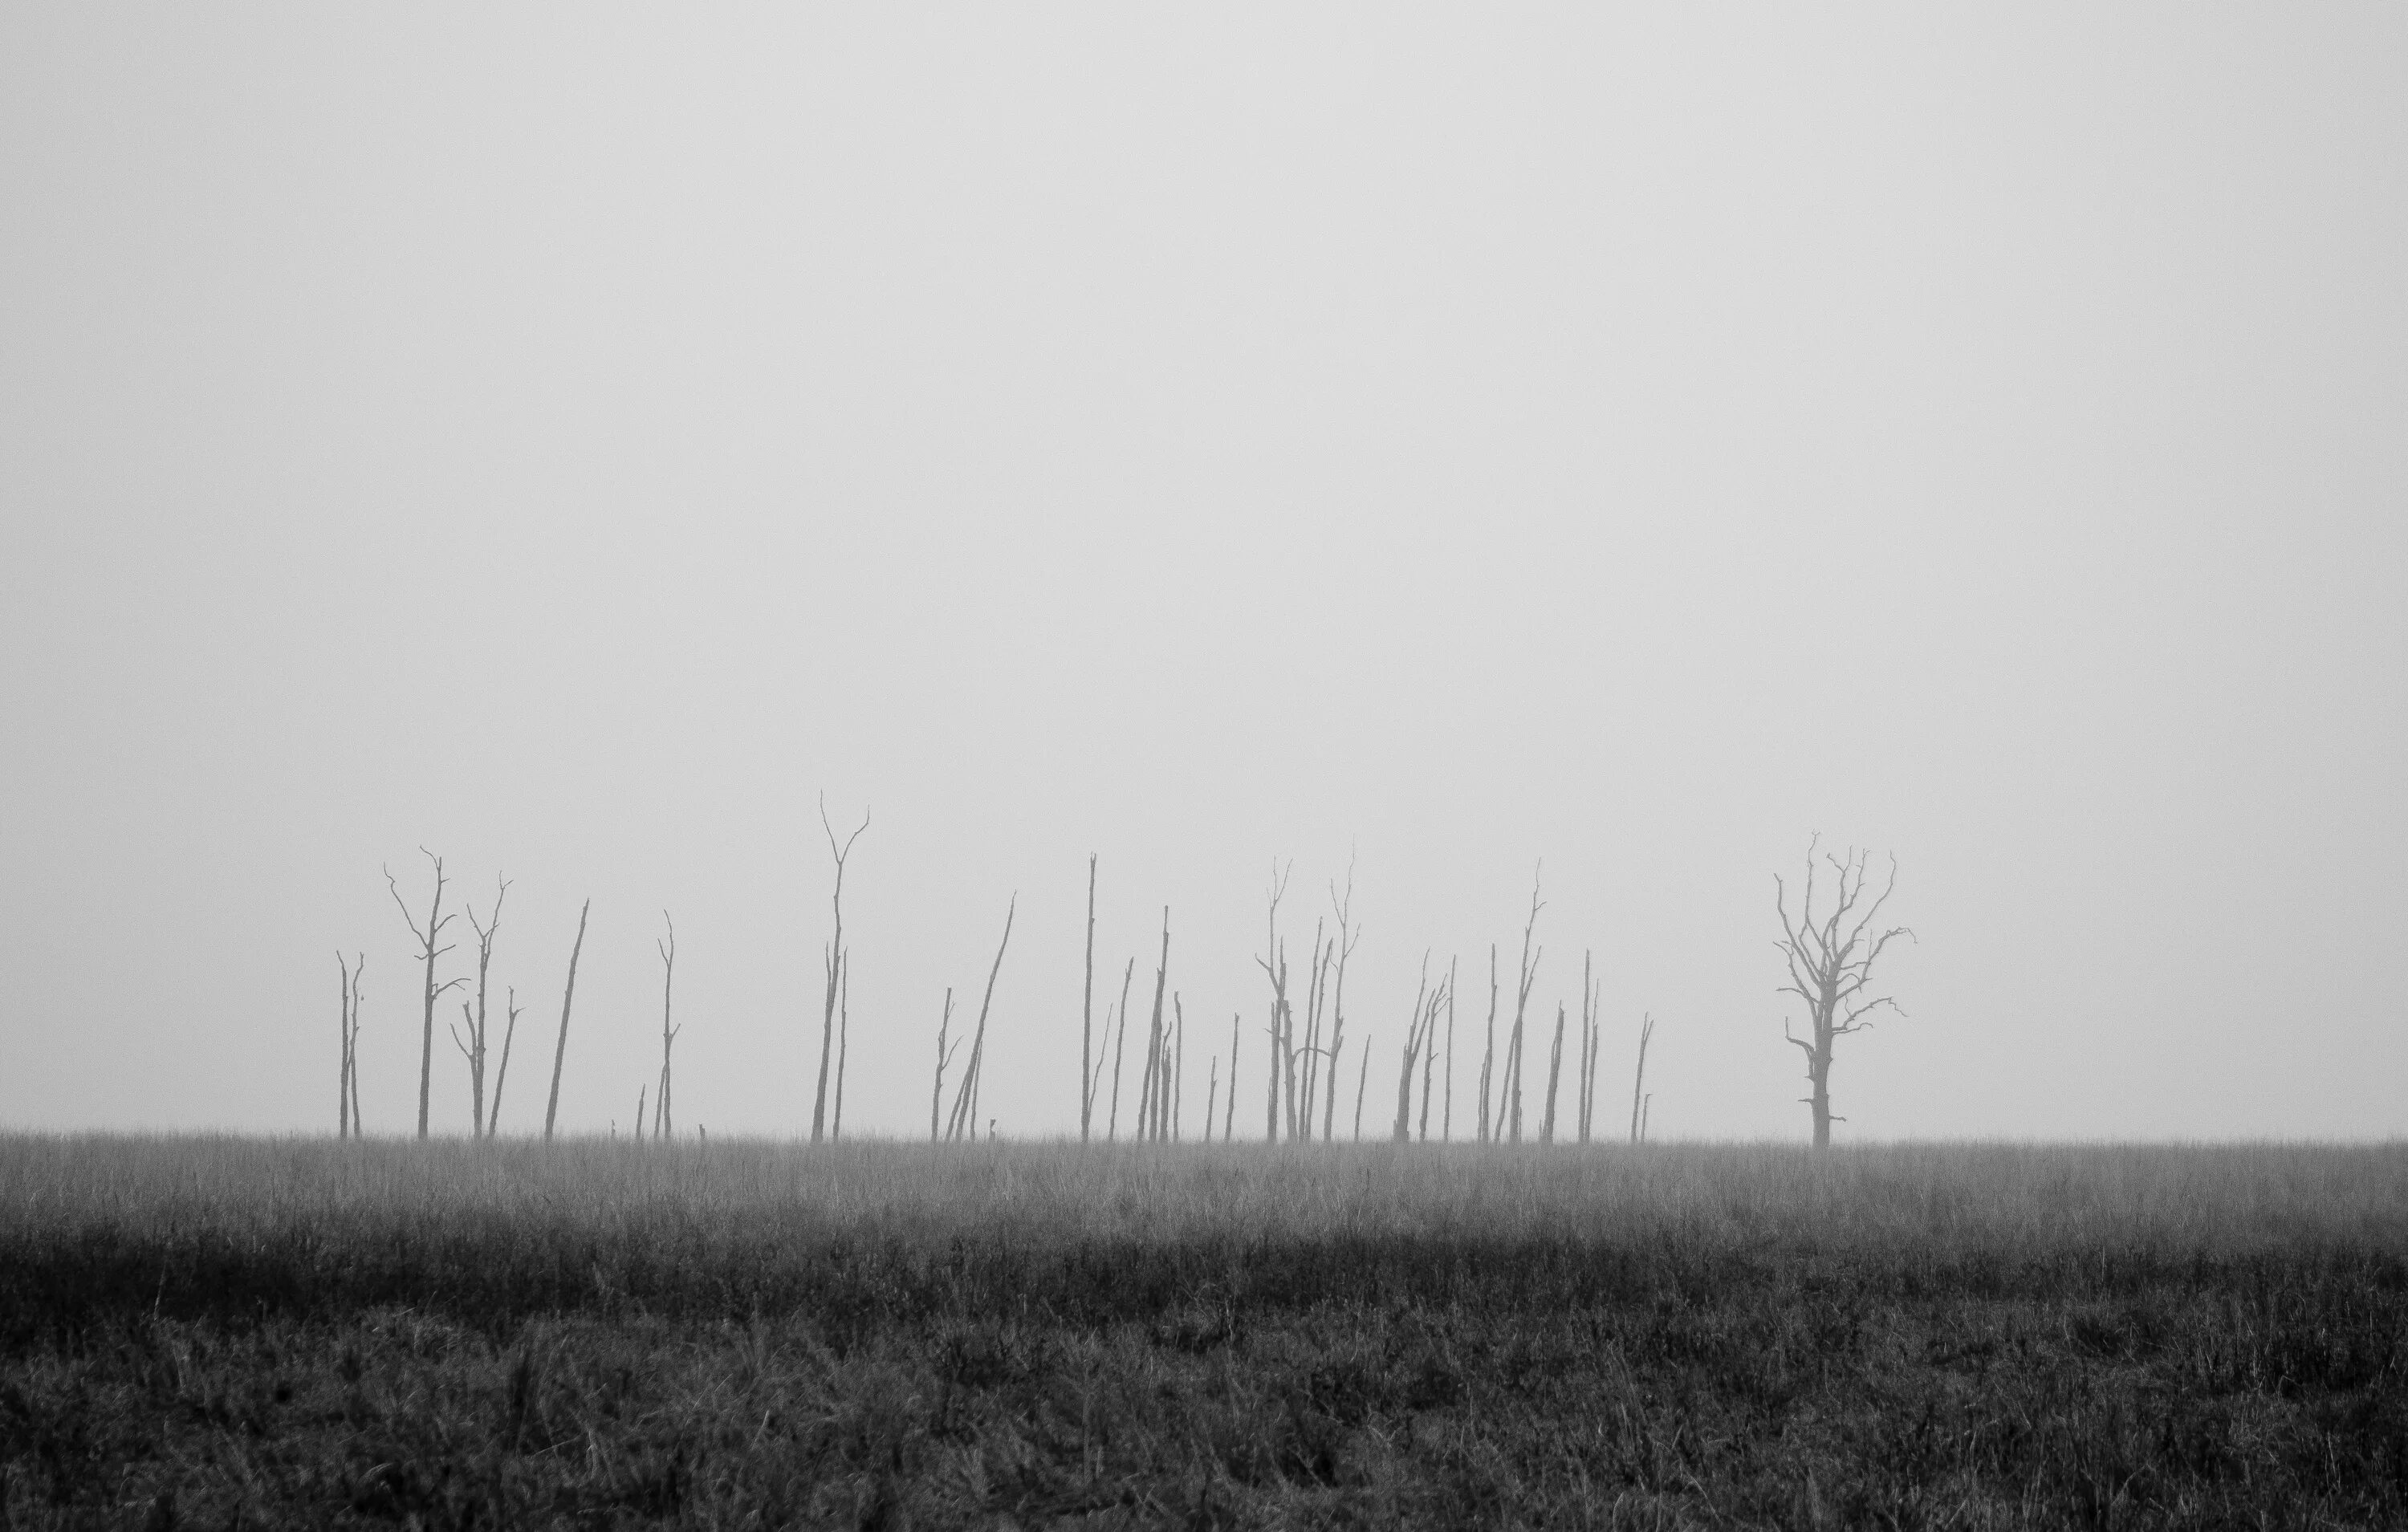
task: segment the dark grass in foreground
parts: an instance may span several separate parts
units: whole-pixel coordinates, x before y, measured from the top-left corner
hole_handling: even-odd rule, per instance
[[[9,1526],[1049,1525],[2390,1526],[2408,1519],[2408,1149],[1955,1147],[1808,1153],[1770,1148],[1291,1150],[567,1145],[0,1138],[0,1499]]]

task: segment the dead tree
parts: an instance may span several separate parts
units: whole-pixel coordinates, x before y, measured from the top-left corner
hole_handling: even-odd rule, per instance
[[[521,1009],[515,1005],[514,987],[506,987],[506,1031],[504,1042],[496,1067],[494,1091],[487,1118],[487,1135],[489,1138],[497,1134],[499,1113],[515,1030],[515,1023]]]
[[[1541,1120],[1541,1143],[1552,1145],[1554,1141],[1564,1040],[1567,1025],[1567,1007],[1559,999],[1557,1019],[1552,1044],[1547,1088]]]
[[[1413,1074],[1422,1050],[1426,1047],[1428,1028],[1434,1023],[1435,1009],[1427,984],[1427,955],[1426,951],[1414,1009],[1410,1019],[1400,1071],[1397,1112],[1392,1127],[1392,1140],[1400,1143],[1409,1141],[1411,1137]]]
[[[1537,878],[1534,872],[1534,891],[1530,917],[1526,924],[1514,1019],[1511,1036],[1507,1065],[1510,1137],[1512,1142],[1521,1142],[1523,1127],[1523,1088],[1526,1004],[1544,949],[1532,949],[1536,918],[1542,908]]]
[[[1786,961],[1790,981],[1776,992],[1799,995],[1807,1007],[1812,1037],[1799,1038],[1784,1017],[1784,1036],[1806,1055],[1812,1113],[1814,1147],[1828,1148],[1831,1121],[1828,1081],[1837,1038],[1871,1027],[1868,1015],[1885,1007],[1903,1015],[1889,995],[1869,996],[1874,966],[1891,940],[1901,935],[1914,941],[1913,931],[1901,926],[1874,932],[1872,923],[1896,886],[1898,868],[1894,855],[1884,890],[1868,901],[1867,855],[1853,849],[1844,856],[1824,855],[1820,860],[1837,873],[1830,907],[1818,917],[1815,910],[1816,843],[1810,843],[1801,909],[1794,922],[1786,909],[1786,888],[1776,874],[1776,908],[1785,934],[1777,944]]]
[[[1297,1110],[1295,1136],[1302,1142],[1313,1138],[1315,1067],[1330,954],[1326,952],[1326,920],[1317,920],[1306,988],[1306,1018],[1297,1068],[1291,1072],[1290,1092]]]
[[[1361,1127],[1370,1051],[1367,1039],[1361,1051],[1361,1062],[1358,1067],[1358,1088],[1354,1118],[1353,1138],[1355,1142],[1361,1141]]]
[[[1214,1120],[1214,1113],[1218,1098],[1217,1090],[1218,1062],[1217,1055],[1211,1060],[1210,1081],[1208,1088],[1208,1100],[1203,1118],[1203,1143],[1211,1143]]]
[[[1222,1129],[1222,1142],[1226,1143],[1231,1141],[1237,1100],[1238,1067],[1240,1046],[1241,1039],[1241,1012],[1233,1012],[1231,1060],[1231,1091],[1225,1112]]]
[[[646,1087],[639,1084],[639,1095],[632,1124],[631,1135],[636,1142],[640,1143],[645,1139],[645,1121]]]
[[[545,1120],[544,1138],[548,1143],[553,1135],[573,995],[574,981],[590,909],[590,897],[580,909],[580,923],[564,990],[564,999]]]
[[[1108,1126],[1108,1141],[1116,1141],[1117,1110],[1124,1071],[1123,1067],[1127,1014],[1127,998],[1134,969],[1134,959],[1132,955],[1125,969],[1124,984],[1117,1009],[1117,1022],[1112,1066],[1113,1073],[1112,1091]]]
[[[480,923],[471,905],[464,906],[467,919],[478,938],[478,961],[474,1011],[463,1001],[465,1039],[457,1027],[452,1029],[453,1040],[468,1065],[472,1090],[472,1137],[486,1137],[485,1081],[487,1063],[487,985],[493,942],[497,930],[500,909],[509,884],[497,878],[497,894],[491,916],[486,923]]]
[[[1145,1084],[1140,1102],[1140,1138],[1145,1141],[1157,1141],[1168,1137],[1168,1105],[1164,1078],[1169,1040],[1165,1025],[1164,1008],[1169,939],[1168,908],[1165,906],[1162,939],[1162,951],[1149,1027]]]
[[[1271,1052],[1267,1110],[1267,1142],[1279,1141],[1283,1059],[1288,1059],[1289,1044],[1285,1029],[1289,1022],[1286,994],[1287,968],[1277,927],[1277,909],[1289,875],[1275,864],[1269,891],[1267,952],[1257,962],[1269,980],[1273,991],[1270,1022]],[[1291,1137],[1292,1133],[1293,1103],[1290,1099]]]
[[[1488,1010],[1485,1039],[1480,1079],[1479,1124],[1479,1142],[1487,1143],[1494,1136],[1492,1078],[1496,1046],[1496,1026],[1499,988],[1498,975],[1498,947],[1491,943],[1491,1002]]]
[[[947,986],[937,1043],[937,1060],[931,1103],[931,1143],[938,1142],[939,1138],[939,1117],[944,1076],[950,1060],[952,1050],[948,1048],[947,1039],[953,994],[953,987]],[[957,1049],[959,1045],[957,1040],[952,1047]]]
[[[452,948],[438,945],[442,927],[456,916],[441,915],[440,907],[446,882],[442,859],[421,848],[433,865],[436,885],[426,926],[423,931],[399,895],[397,883],[388,867],[384,871],[394,898],[414,937],[419,940],[424,966],[423,990],[423,1018],[421,1086],[416,1137],[423,1140],[428,1137],[431,1093],[432,1027],[436,1001],[442,993],[466,982],[465,975],[437,986],[435,978],[436,960]]]
[[[1086,927],[1084,983],[1082,991],[1082,1038],[1081,1077],[1081,1138],[1082,1144],[1090,1140],[1095,1075],[1095,1067],[1092,1056],[1092,1008],[1096,895],[1097,856],[1091,852]]]
[[[361,1129],[357,1113],[356,1062],[356,1037],[358,1025],[359,981],[365,966],[364,953],[355,954],[355,964],[347,965],[338,950],[337,958],[341,978],[341,1008],[338,1024],[339,1061],[338,1092],[338,1140],[356,1137]]]
[[[1584,1005],[1579,1084],[1579,1142],[1585,1145],[1591,1141],[1596,1100],[1596,1078],[1599,1049],[1598,991],[1593,977],[1593,952],[1584,952]]]
[[[1643,1086],[1646,1053],[1654,1027],[1652,1015],[1643,1015],[1635,1075],[1630,1141],[1634,1144],[1641,1142],[1643,1131],[1642,1111],[1645,1099]]]
[[[838,1056],[834,1109],[830,1128],[831,1140],[840,1138],[847,1062],[849,1057],[849,952],[839,957],[839,991],[838,1034]]]
[[[1351,904],[1354,878],[1352,858],[1343,895],[1333,885],[1331,892],[1337,916],[1335,980],[1329,1009],[1329,1039],[1326,1064],[1333,1085],[1340,1077],[1337,1072],[1343,1043],[1343,988],[1348,958],[1359,939],[1360,929],[1351,923]],[[1334,1122],[1335,1089],[1326,1093],[1322,1136],[1326,1142],[1331,1138]]]
[[[982,1069],[983,1043],[995,985],[1008,945],[1016,909],[1016,893],[1008,909],[1007,921],[985,990],[968,1059],[957,1093],[947,1139],[959,1138],[966,1129],[971,1141],[976,1139],[977,1103]],[[993,1138],[992,1123],[988,1137]]]
[[[835,929],[824,950],[824,1033],[812,1123],[812,1142],[823,1138],[828,1102],[830,1067],[836,1050],[835,1029],[837,1024],[841,965],[845,953],[841,911],[841,888],[847,861],[853,843],[870,822],[867,809],[861,825],[839,847],[827,817],[823,794],[820,803],[821,817],[836,866],[832,902]]]
[[[676,947],[673,923],[665,909],[664,919],[667,933],[665,939],[656,938],[656,948],[664,962],[664,983],[663,1059],[655,1099],[653,1134],[656,1138],[673,1138],[672,1083],[672,1045],[682,1025],[671,1026],[671,995]]]
[[[1444,1079],[1444,1102],[1441,1124],[1441,1141],[1451,1142],[1452,1094],[1455,1052],[1454,1045],[1455,1013],[1455,992],[1457,959],[1451,955],[1447,990],[1447,1019],[1445,1054],[1447,1062]]]
[[[1181,1138],[1183,1108],[1184,1028],[1183,1024],[1183,1006],[1175,991],[1172,996],[1175,1018],[1174,1034],[1170,1124],[1170,1139],[1175,1142]]]

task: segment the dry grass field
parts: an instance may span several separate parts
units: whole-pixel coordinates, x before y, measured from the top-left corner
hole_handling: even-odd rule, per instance
[[[1564,1148],[781,1144],[493,1143],[22,1137],[0,1139],[0,1524],[10,1527],[626,1526],[2396,1526],[2408,1524],[2408,1147],[1942,1146],[1808,1151],[1759,1145]]]

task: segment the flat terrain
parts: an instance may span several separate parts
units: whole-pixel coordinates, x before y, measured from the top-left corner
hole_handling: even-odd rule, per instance
[[[2408,1148],[1949,1146],[1807,1152],[1786,1148],[1171,1147],[560,1143],[0,1138],[0,1524],[8,1526],[2396,1526],[2408,1525]]]

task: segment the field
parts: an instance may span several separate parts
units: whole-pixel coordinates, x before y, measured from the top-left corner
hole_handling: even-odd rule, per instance
[[[1948,1146],[1808,1152],[1763,1145],[1575,1149],[775,1145],[501,1144],[0,1138],[0,1526],[2394,1526],[2408,1525],[2408,1147]]]

